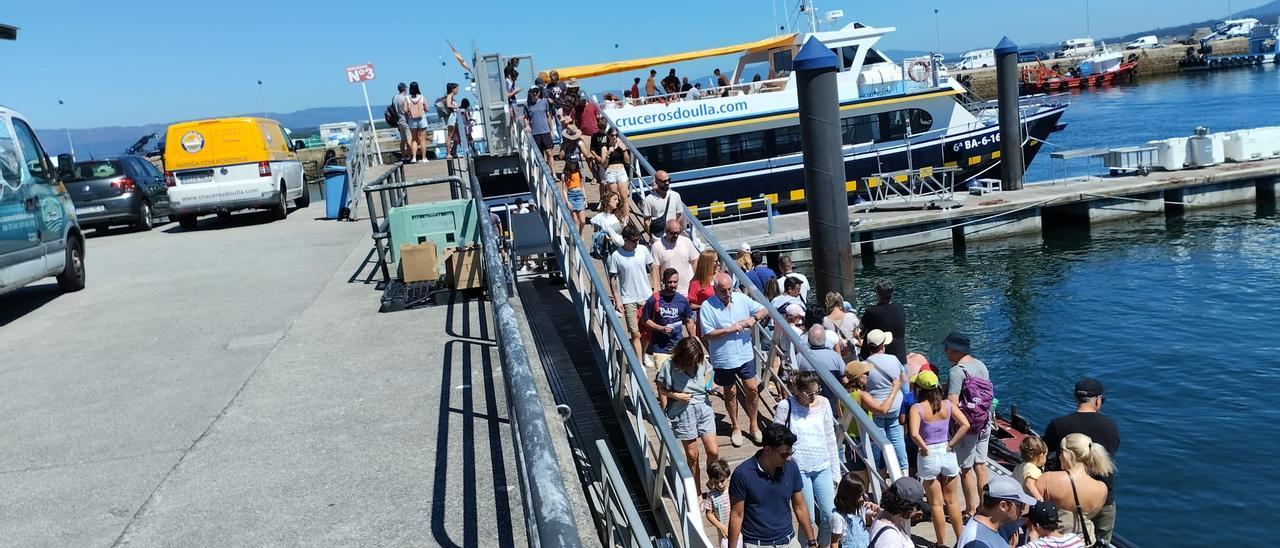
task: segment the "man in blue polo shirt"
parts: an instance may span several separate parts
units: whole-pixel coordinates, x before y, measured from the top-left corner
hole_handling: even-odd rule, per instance
[[[796,436],[781,424],[769,423],[763,427],[763,448],[741,463],[733,472],[729,484],[730,512],[727,545],[751,548],[780,548],[789,546],[794,536],[792,513],[805,536],[802,546],[814,547],[818,544],[804,497],[800,470],[791,457]]]
[[[767,315],[767,310],[746,295],[733,292],[733,280],[727,274],[721,273],[715,276],[713,281],[714,295],[704,301],[699,310],[699,324],[708,348],[709,360],[714,369],[714,381],[716,385],[723,387],[726,412],[731,429],[730,441],[735,448],[741,446],[743,439],[739,426],[737,410],[737,381],[741,380],[743,384],[750,435],[755,443],[761,443],[757,424],[758,406],[758,386],[757,371],[751,346],[751,327]]]

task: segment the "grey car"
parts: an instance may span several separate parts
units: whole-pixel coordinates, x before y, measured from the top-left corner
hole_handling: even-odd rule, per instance
[[[154,226],[156,218],[170,216],[168,190],[162,173],[143,157],[123,155],[107,158],[76,162],[73,177],[64,184],[76,207],[76,214],[83,229],[94,228],[104,231],[114,225],[129,225],[140,230],[149,230]]]

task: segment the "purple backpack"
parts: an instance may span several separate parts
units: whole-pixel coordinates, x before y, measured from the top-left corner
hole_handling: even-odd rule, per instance
[[[988,424],[994,395],[994,389],[992,383],[987,379],[968,375],[967,370],[961,365],[957,365],[964,373],[964,377],[959,394],[959,406],[962,412],[969,421],[972,432],[977,432],[979,428]]]

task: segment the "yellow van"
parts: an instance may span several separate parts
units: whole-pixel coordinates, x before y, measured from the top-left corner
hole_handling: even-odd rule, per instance
[[[165,179],[169,192],[173,216],[183,228],[194,228],[200,215],[214,213],[225,219],[233,211],[245,209],[269,209],[277,219],[287,218],[287,200],[293,200],[298,207],[307,207],[310,201],[304,181],[302,166],[285,129],[279,122],[265,118],[237,117],[200,120],[173,124],[167,129],[164,156]]]

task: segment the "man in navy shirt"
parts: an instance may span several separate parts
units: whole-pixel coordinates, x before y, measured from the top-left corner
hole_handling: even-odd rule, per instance
[[[678,292],[679,274],[675,268],[667,268],[662,273],[660,292],[649,298],[645,304],[642,312],[645,325],[650,330],[651,336],[647,352],[653,355],[655,366],[661,368],[662,364],[669,359],[677,343],[685,336],[695,333],[693,321],[693,310],[686,296]]]
[[[800,470],[791,457],[796,436],[781,424],[769,423],[763,426],[763,447],[753,456],[743,461],[733,472],[729,484],[730,509],[728,546],[746,545],[772,548],[788,546],[794,537],[792,513],[805,536],[803,546],[813,547],[818,545],[804,497]]]
[[[751,252],[751,257],[754,267],[745,274],[762,293],[765,291],[765,283],[777,277],[775,272],[764,264],[764,254],[758,250]]]

